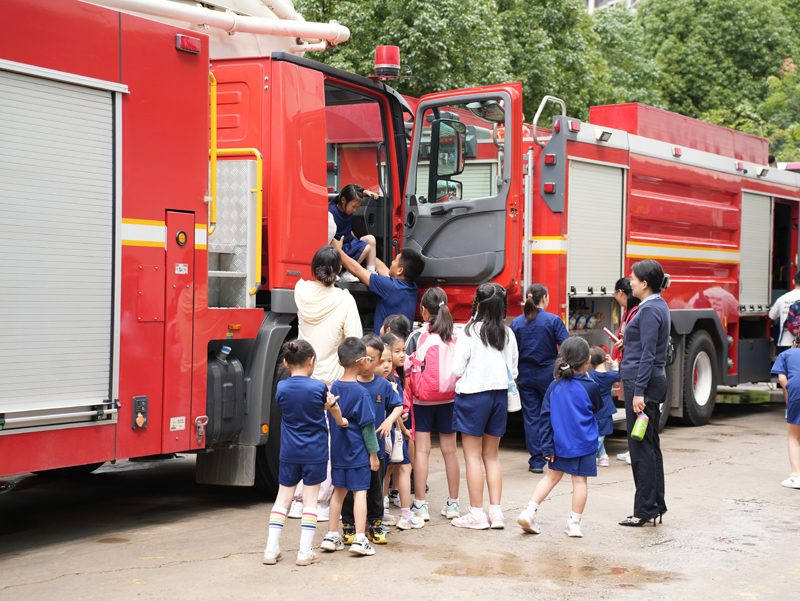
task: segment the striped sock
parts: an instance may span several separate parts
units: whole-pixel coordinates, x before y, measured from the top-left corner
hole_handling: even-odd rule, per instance
[[[279,549],[279,543],[287,513],[287,508],[274,506],[270,514],[269,533],[266,551],[271,552],[277,552]]]
[[[317,509],[304,508],[301,525],[300,552],[307,554],[310,554],[312,550],[312,544],[318,517]]]

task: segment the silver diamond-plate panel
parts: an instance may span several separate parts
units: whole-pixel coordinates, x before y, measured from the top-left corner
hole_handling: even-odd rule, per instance
[[[217,162],[217,228],[209,241],[218,244],[225,244],[247,247],[248,208],[252,200],[252,191],[255,187],[256,162],[249,160],[231,160]]]
[[[217,228],[209,240],[209,271],[223,271],[247,273],[248,257],[248,216],[253,199],[252,191],[256,186],[256,163],[251,160],[227,160],[217,162]],[[248,283],[246,278],[209,277],[209,306],[242,308],[247,306],[248,296]],[[224,248],[225,252],[215,252],[215,248]]]

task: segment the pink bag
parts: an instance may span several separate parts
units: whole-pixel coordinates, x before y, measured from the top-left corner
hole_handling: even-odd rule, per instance
[[[426,331],[421,334],[416,351],[406,358],[405,367],[407,396],[424,403],[429,402],[436,403],[453,400],[455,396],[455,386],[457,378],[452,372],[452,368],[455,351],[455,337],[450,341],[445,343],[438,334],[431,334]]]

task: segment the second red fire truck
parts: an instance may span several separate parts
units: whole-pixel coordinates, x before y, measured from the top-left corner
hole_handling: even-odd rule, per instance
[[[790,286],[797,267],[800,175],[768,168],[766,141],[638,104],[592,108],[589,124],[569,117],[563,102],[547,97],[561,109],[547,129],[523,123],[521,86],[514,83],[404,98],[378,78],[360,77],[287,52],[209,51],[220,31],[203,32],[202,25],[230,27],[225,35],[265,26],[254,17],[208,6],[183,8],[168,18],[169,0],[107,0],[167,20],[161,22],[76,1],[11,0],[5,10],[18,22],[36,23],[36,31],[15,27],[0,38],[0,207],[0,259],[3,362],[0,371],[0,475],[98,464],[119,459],[182,452],[198,453],[197,480],[215,484],[276,486],[280,412],[273,400],[280,345],[296,334],[295,282],[310,277],[310,258],[326,241],[328,197],[350,181],[375,189],[381,196],[362,208],[355,219],[356,234],[376,236],[379,257],[388,263],[402,246],[420,250],[427,262],[420,286],[442,285],[458,321],[468,319],[476,285],[493,280],[508,288],[510,315],[519,315],[525,285],[539,281],[550,288],[551,306],[577,334],[596,344],[609,343],[602,330],[619,320],[613,285],[641,257],[657,258],[673,278],[666,297],[674,320],[664,413],[698,426],[710,419],[717,385],[768,380],[772,348],[767,312],[772,301]],[[362,285],[352,284],[366,328],[371,327],[373,301]],[[293,39],[296,53],[314,45]]]

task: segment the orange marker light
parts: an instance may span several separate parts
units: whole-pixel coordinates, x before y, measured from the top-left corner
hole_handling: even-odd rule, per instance
[[[239,324],[229,324],[228,329],[231,330],[237,330],[235,331],[241,330],[241,325]]]
[[[269,429],[269,425],[267,424],[262,424],[262,429],[261,427],[262,433],[263,434],[268,434]]]

